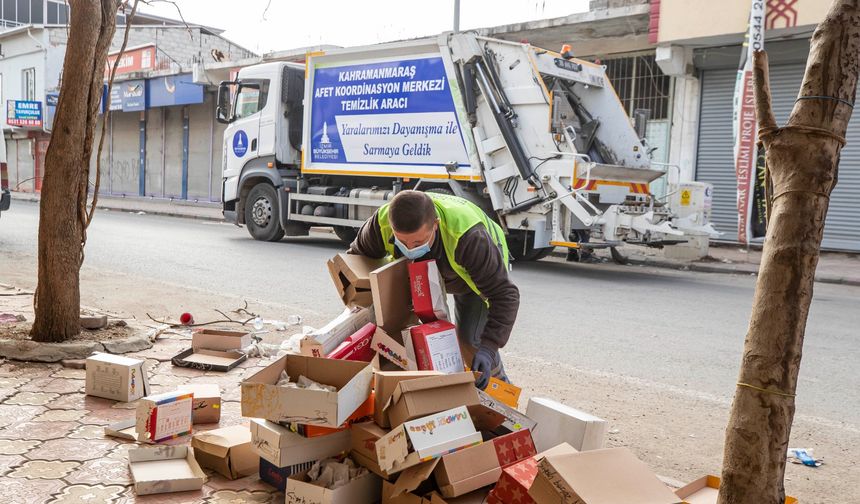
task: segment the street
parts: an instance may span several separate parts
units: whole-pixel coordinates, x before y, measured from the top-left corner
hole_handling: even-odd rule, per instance
[[[705,473],[719,473],[723,430],[734,388],[756,278],[605,264],[571,264],[553,256],[540,262],[515,264],[512,275],[521,292],[520,312],[511,340],[503,351],[511,380],[524,388],[524,396],[546,395],[610,420],[610,445],[628,445],[660,474],[686,481]],[[212,309],[234,309],[246,300],[267,318],[282,319],[297,313],[310,325],[321,325],[342,309],[325,267],[325,260],[345,247],[331,235],[321,234],[269,243],[253,241],[244,230],[227,224],[145,215],[99,211],[90,230],[82,276],[82,303],[141,318],[175,316],[190,310],[198,321],[219,317]],[[799,382],[792,444],[811,449],[826,462],[819,470],[788,464],[786,488],[803,502],[847,502],[858,492],[850,477],[856,476],[860,441],[860,376],[855,371],[860,355],[853,330],[860,324],[860,288],[817,283],[809,319]],[[34,287],[38,205],[17,201],[0,221],[0,282],[28,288]]]

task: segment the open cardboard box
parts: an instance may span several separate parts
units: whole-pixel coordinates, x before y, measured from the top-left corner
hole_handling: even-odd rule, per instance
[[[248,417],[263,418],[276,422],[293,422],[337,428],[343,424],[370,396],[373,373],[371,366],[367,362],[335,360],[288,354],[277,360],[241,383],[241,397],[242,415]],[[300,375],[319,383],[336,387],[336,392],[285,387],[277,385],[284,370],[294,382]]]
[[[145,397],[138,402],[136,410],[136,431],[139,438],[146,439],[154,442],[158,442],[190,434],[192,430],[192,419],[193,393],[175,391]]]
[[[532,433],[537,449],[542,452],[565,441],[578,450],[584,451],[602,448],[608,428],[608,422],[595,416],[549,399],[543,398],[531,397],[527,407],[526,415],[537,423]]]
[[[257,473],[258,471],[259,458],[251,446],[251,433],[246,425],[237,425],[229,427],[211,430],[193,435],[191,442],[195,457],[201,467],[212,469],[231,480]]]
[[[213,350],[201,348],[197,349],[192,348],[183,351],[173,357],[171,361],[174,366],[191,368],[206,371],[213,371],[226,372],[234,368],[247,359],[247,355],[243,352],[236,350]]]
[[[359,255],[340,253],[327,261],[327,266],[333,282],[340,298],[346,306],[360,306],[369,307],[372,303],[370,273],[387,263],[385,259],[374,259]]]
[[[206,480],[206,476],[195,459],[192,448],[181,445],[175,446],[161,446],[154,448],[133,448],[128,450],[129,465],[135,492],[139,495],[197,490],[201,489]]]
[[[403,371],[418,371],[417,364],[401,341],[396,340],[382,329],[378,326],[371,341],[372,350],[376,352],[380,358],[392,363]]]
[[[459,406],[466,406],[477,405],[480,401],[474,383],[475,379],[473,373],[461,372],[440,376],[436,376],[400,381],[395,388],[389,403],[385,408],[385,412],[392,427],[396,427],[407,421],[418,418],[423,417]]]
[[[348,307],[338,316],[323,327],[311,332],[300,341],[300,350],[303,355],[318,357],[325,357],[331,353],[352,335],[368,324],[374,322],[372,309],[364,307]]]
[[[378,476],[370,472],[364,474],[335,489],[329,489],[315,484],[308,479],[308,470],[288,476],[285,493],[285,504],[374,504],[380,501],[381,495],[381,481]]]
[[[371,420],[373,417],[375,401],[375,397],[372,391],[370,396],[347,420],[344,424],[337,428],[324,427],[312,425],[295,423],[290,423],[288,426],[290,430],[304,437],[309,438],[324,436],[349,429],[352,424],[365,422]]]
[[[240,350],[249,346],[252,342],[252,337],[251,333],[243,331],[234,331],[219,329],[212,329],[204,328],[192,332],[192,348],[195,349],[219,350],[223,351]]]
[[[437,492],[432,490],[426,491],[417,490],[413,492],[394,494],[398,491],[393,484],[387,481],[382,481],[382,504],[484,504],[487,500],[487,490],[483,489],[455,498],[445,498]]]
[[[370,277],[371,287],[376,324],[389,334],[400,330],[408,325],[410,321],[417,320],[411,308],[411,299],[410,284],[408,272],[408,261],[404,256],[371,272]]]
[[[720,478],[712,475],[706,475],[676,490],[675,494],[683,500],[684,504],[717,504],[718,492],[720,484]],[[785,500],[785,504],[797,504],[799,500],[790,496],[786,496]]]
[[[576,449],[565,442],[555,447],[531,457],[527,457],[511,465],[502,468],[502,473],[497,483],[488,495],[487,504],[534,504],[534,500],[527,494],[537,474],[537,461],[549,455],[578,453]]]
[[[145,361],[117,355],[97,352],[86,359],[86,371],[85,390],[87,395],[125,402],[132,402],[150,393]]]
[[[250,431],[253,450],[261,457],[267,460],[277,467],[287,467],[335,456],[350,449],[350,434],[349,430],[339,431],[329,435],[310,438],[303,437],[278,424],[257,418],[251,420]]]
[[[289,476],[310,469],[314,462],[308,462],[291,466],[281,467],[276,466],[264,458],[259,457],[259,479],[284,493],[286,487],[286,483]]]
[[[534,430],[537,424],[536,422],[524,414],[515,409],[492,397],[484,391],[478,391],[479,400],[481,405],[489,408],[503,416],[505,420],[495,432],[501,434],[509,432],[515,432],[523,429]]]
[[[379,425],[386,428],[391,426],[386,413],[385,408],[392,396],[398,384],[402,381],[435,376],[442,376],[442,373],[434,371],[419,371],[376,371],[374,374],[374,395],[375,399],[374,412],[374,421]]]
[[[216,384],[203,384],[191,383],[193,384],[178,385],[177,390],[181,392],[193,393],[192,411],[194,424],[216,423],[220,422],[221,410],[221,395],[220,386]]]
[[[575,502],[585,504],[682,504],[682,500],[663,484],[649,468],[626,448],[609,448],[569,454],[546,455],[538,464],[538,473],[528,493],[537,504],[555,504],[565,502]]]

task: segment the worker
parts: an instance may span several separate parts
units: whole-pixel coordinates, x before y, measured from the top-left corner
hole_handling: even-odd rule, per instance
[[[454,296],[457,333],[462,347],[474,354],[471,360],[471,369],[481,373],[476,379],[476,387],[485,389],[491,376],[507,381],[499,351],[508,341],[519,308],[519,292],[508,276],[508,250],[503,231],[482,209],[465,199],[450,195],[406,190],[400,192],[389,202],[380,207],[361,227],[348,252],[374,258],[382,258],[388,255],[398,258],[403,256],[413,261],[434,259],[445,283],[446,291]]]

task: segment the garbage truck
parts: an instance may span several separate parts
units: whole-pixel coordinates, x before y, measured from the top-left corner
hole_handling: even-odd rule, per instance
[[[707,219],[687,216],[680,227],[672,208],[649,191],[649,183],[666,175],[667,169],[650,161],[641,129],[638,134],[617,96],[602,65],[538,47],[466,33],[447,33],[435,37],[307,54],[305,64],[273,61],[242,68],[233,80],[220,83],[215,118],[226,125],[223,149],[223,214],[228,221],[245,226],[254,239],[270,241],[307,234],[312,226],[331,227],[342,240],[350,241],[364,221],[397,192],[406,189],[454,194],[476,203],[504,229],[514,259],[537,260],[559,246],[575,251],[617,247],[626,243],[659,247],[686,242],[689,234],[708,228]]]

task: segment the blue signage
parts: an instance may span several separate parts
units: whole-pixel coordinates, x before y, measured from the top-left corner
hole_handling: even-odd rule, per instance
[[[42,128],[42,103],[38,101],[7,100],[7,124],[11,126],[30,127]]]
[[[311,163],[402,165],[406,166],[427,165],[439,166],[453,161],[462,167],[469,164],[464,142],[449,83],[441,57],[425,58],[314,69],[311,120]]]
[[[160,77],[148,80],[147,84],[150,107],[181,105],[203,103],[204,99],[204,88],[202,85],[193,83],[192,73]]]
[[[146,88],[144,80],[131,80],[115,83],[113,87],[119,89],[121,100],[121,107],[123,112],[136,111],[142,111],[146,109]]]
[[[58,104],[58,99],[59,95],[56,93],[48,93],[50,94],[46,94],[46,105],[49,107],[56,107]]]
[[[233,151],[236,156],[240,158],[244,156],[248,149],[248,138],[246,134],[243,130],[239,130],[233,135],[232,147]]]

